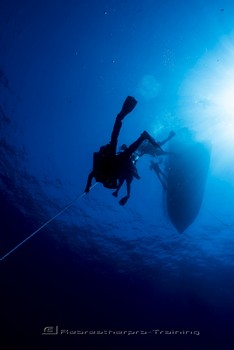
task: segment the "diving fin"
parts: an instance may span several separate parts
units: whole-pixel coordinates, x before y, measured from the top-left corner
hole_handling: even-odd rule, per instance
[[[113,192],[112,195],[117,198],[118,194],[118,191],[117,190]]]
[[[125,100],[123,104],[122,108],[119,114],[120,114],[122,118],[123,118],[132,111],[135,107],[137,103],[137,101],[134,97],[130,96],[128,96]]]
[[[122,198],[119,202],[119,204],[123,206],[123,204],[124,206],[129,198],[129,196],[126,196]]]
[[[144,131],[141,135],[142,138],[143,136],[143,139],[147,139],[154,147],[158,148],[162,151],[163,151],[159,144],[155,141],[153,137],[146,131]]]

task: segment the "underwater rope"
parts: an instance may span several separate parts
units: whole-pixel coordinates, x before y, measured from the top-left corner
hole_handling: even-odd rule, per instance
[[[1,261],[11,254],[12,253],[22,245],[45,227],[51,222],[59,216],[73,205],[74,203],[75,202],[79,200],[84,196],[86,195],[85,191],[84,193],[78,196],[74,199],[67,205],[62,209],[55,215],[43,224],[31,234],[18,244],[12,249],[0,258]],[[94,188],[98,183],[96,182],[90,189],[90,190]]]
[[[227,224],[217,216],[209,210],[206,208],[205,207],[206,212],[210,214],[212,216],[224,226],[224,227],[229,228],[230,228],[231,225],[229,224]]]

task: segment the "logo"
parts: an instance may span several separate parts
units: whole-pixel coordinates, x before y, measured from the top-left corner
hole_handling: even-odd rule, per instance
[[[58,326],[47,326],[49,327],[45,327],[43,330],[42,335],[58,335]]]

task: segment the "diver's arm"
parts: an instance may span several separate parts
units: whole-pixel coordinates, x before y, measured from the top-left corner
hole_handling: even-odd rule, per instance
[[[91,171],[88,177],[86,187],[84,191],[85,193],[89,193],[92,182],[92,180],[94,176],[94,172],[92,171]]]

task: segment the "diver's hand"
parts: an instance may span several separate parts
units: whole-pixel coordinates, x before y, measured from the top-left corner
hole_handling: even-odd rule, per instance
[[[89,186],[85,188],[84,193],[88,194],[90,190],[90,187]]]

